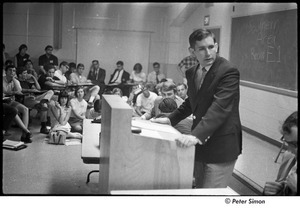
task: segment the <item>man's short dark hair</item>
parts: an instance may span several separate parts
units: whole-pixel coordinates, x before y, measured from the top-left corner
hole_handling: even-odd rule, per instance
[[[153,67],[156,66],[160,67],[160,63],[156,62],[154,62],[153,65]]]
[[[26,49],[24,48],[28,49],[28,48],[26,44],[22,44],[20,45],[18,51],[19,49],[19,53],[22,49]]]
[[[214,43],[216,43],[216,39],[214,34],[209,30],[205,29],[198,29],[194,31],[189,37],[189,43],[191,48],[194,48],[195,47],[196,41],[200,41],[208,37],[212,37],[214,41]]]
[[[28,71],[27,70],[25,67],[21,66],[19,68],[18,66],[16,70],[17,76],[18,76],[24,72],[24,71]]]
[[[5,62],[5,66],[12,65],[14,65],[13,61],[11,60],[6,60]]]
[[[124,66],[124,65],[123,61],[119,61],[115,64],[117,65],[121,65]]]
[[[10,64],[5,67],[5,71],[9,70],[7,69],[15,68],[15,66],[16,65]]]
[[[298,128],[298,111],[293,112],[291,115],[290,115],[287,117],[282,126],[282,133],[286,133],[289,134],[291,133],[291,129],[293,126],[297,126]]]
[[[45,70],[47,72],[51,69],[55,69],[55,66],[51,64],[47,64],[47,66],[46,64],[44,68]]]
[[[59,67],[64,66],[68,66],[69,65],[68,62],[64,61],[62,61],[59,66]]]
[[[69,63],[69,68],[76,68],[76,63],[72,62]]]
[[[33,62],[29,59],[25,61],[25,66],[29,61],[33,66]]]
[[[167,81],[162,83],[161,91],[169,91],[174,90],[172,91],[176,92],[176,86],[174,82],[170,81]]]
[[[45,51],[49,49],[52,49],[53,51],[53,47],[51,45],[47,45],[45,48]]]
[[[77,69],[80,67],[84,67],[84,64],[80,63],[77,65]]]
[[[99,64],[99,61],[97,60],[93,60],[92,63],[94,62],[98,62],[96,63]]]
[[[163,98],[161,102],[160,102],[158,107],[161,112],[164,113],[171,113],[175,110],[177,109],[177,105],[174,99],[170,98],[164,98],[164,100]]]

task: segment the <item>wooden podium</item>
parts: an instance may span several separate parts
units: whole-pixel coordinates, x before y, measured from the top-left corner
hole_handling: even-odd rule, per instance
[[[180,148],[176,146],[175,138],[180,136],[181,134],[171,126],[140,120],[131,121],[132,117],[132,110],[130,106],[118,96],[114,95],[103,95],[102,108],[101,128],[100,149],[100,159],[99,194],[110,194],[112,190],[141,190],[164,189],[188,189],[192,188],[195,147],[185,148]],[[136,134],[131,132],[132,126],[141,128],[143,132]]]

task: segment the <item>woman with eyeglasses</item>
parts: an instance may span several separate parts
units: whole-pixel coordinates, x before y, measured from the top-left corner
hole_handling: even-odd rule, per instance
[[[287,146],[287,151],[283,153],[282,161],[277,175],[277,179],[273,182],[266,182],[263,194],[266,195],[285,195],[289,196],[293,195],[297,195],[297,165],[298,143],[298,139],[297,135],[298,129],[298,112],[296,111],[289,116],[285,121],[282,126],[281,132],[283,136],[282,135],[282,140]]]

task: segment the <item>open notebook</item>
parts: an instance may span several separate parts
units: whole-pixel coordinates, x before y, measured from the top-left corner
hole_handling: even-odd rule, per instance
[[[5,140],[2,144],[3,148],[13,150],[20,150],[25,148],[28,146],[25,144],[23,143],[25,142],[19,141]]]

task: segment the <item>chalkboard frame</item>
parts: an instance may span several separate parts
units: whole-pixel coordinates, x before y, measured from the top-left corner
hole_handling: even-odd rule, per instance
[[[253,88],[271,92],[278,94],[284,95],[297,98],[298,96],[298,86],[297,71],[296,69],[295,80],[294,80],[296,84],[295,90],[282,88],[273,86],[271,85],[267,85],[247,80],[241,80],[240,83],[241,85]],[[259,15],[266,15],[270,13],[282,12],[286,11],[295,10],[297,9],[287,9],[285,10],[267,11],[249,14],[241,15],[236,15],[232,16],[231,20],[231,24],[232,23],[234,18],[245,17],[249,17]],[[231,38],[230,37],[229,59],[231,62],[231,58],[232,42],[232,38]],[[231,31],[232,34],[232,32],[232,29]],[[232,37],[232,35],[231,33],[231,36]],[[232,28],[232,24],[231,25]]]

